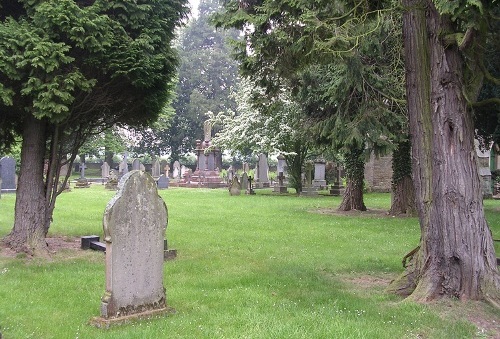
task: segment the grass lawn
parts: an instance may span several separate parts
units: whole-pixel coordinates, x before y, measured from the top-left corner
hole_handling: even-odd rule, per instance
[[[105,290],[103,253],[68,249],[62,249],[47,260],[0,256],[0,330],[5,338],[344,338],[494,338],[500,334],[500,317],[496,310],[482,303],[474,302],[441,301],[425,305],[409,302],[384,292],[388,282],[402,271],[401,258],[419,243],[419,227],[417,218],[392,218],[382,214],[390,205],[390,194],[366,194],[365,201],[371,213],[342,215],[334,212],[341,198],[324,196],[310,198],[291,196],[274,196],[268,191],[259,190],[255,196],[230,196],[226,190],[170,188],[159,192],[168,206],[169,218],[167,233],[170,248],[178,249],[178,258],[165,263],[165,284],[167,291],[167,303],[177,311],[174,315],[115,327],[107,330],[94,328],[86,323],[93,317],[99,315],[101,297]],[[77,237],[94,234],[102,236],[102,217],[105,206],[114,194],[97,184],[88,189],[74,190],[59,197],[49,237]],[[3,194],[0,200],[0,237],[6,236],[12,226],[15,195]],[[487,200],[485,206],[488,220],[495,238],[500,238],[500,201]]]

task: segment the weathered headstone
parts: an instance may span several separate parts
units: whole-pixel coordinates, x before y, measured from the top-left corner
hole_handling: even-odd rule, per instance
[[[306,163],[305,170],[305,176],[306,182],[301,193],[301,195],[306,196],[313,196],[318,195],[317,188],[312,185],[312,179],[313,163],[309,161]]]
[[[3,193],[11,193],[15,192],[16,188],[16,163],[14,158],[10,157],[4,157],[0,159],[0,177],[2,180],[2,184],[1,189]]]
[[[343,195],[344,193],[344,187],[342,183],[341,172],[341,168],[339,164],[336,164],[334,168],[334,183],[335,184],[331,185],[330,192],[331,195],[336,196]]]
[[[179,162],[180,161],[175,161],[173,165],[173,179],[180,179],[181,173],[181,166]]]
[[[136,318],[142,318],[164,313],[170,310],[166,304],[166,296],[163,281],[164,241],[168,219],[167,207],[158,193],[154,179],[148,173],[141,171],[131,171],[120,180],[118,192],[108,204],[106,208],[103,220],[104,238],[106,245],[106,292],[102,298],[101,309],[101,317],[93,319],[92,323],[97,326],[107,326]]]
[[[86,177],[85,176],[85,170],[87,167],[85,163],[81,163],[80,166],[80,177],[77,181],[75,185],[75,188],[86,188],[90,187],[90,183]]]
[[[284,178],[283,172],[279,172],[278,177],[277,176],[278,181],[275,185],[273,191],[277,193],[288,193],[287,187],[284,182],[285,176]]]
[[[245,191],[248,187],[248,175],[245,171],[241,176],[241,182],[240,182],[242,189],[245,189]]]
[[[134,159],[132,163],[132,170],[140,170],[140,166],[141,164],[139,159]]]
[[[244,162],[243,165],[243,172],[248,173],[249,171],[249,164],[246,162]]]
[[[327,185],[325,177],[326,167],[326,161],[323,159],[319,159],[314,162],[314,177],[313,184],[316,188],[321,189],[325,188]]]
[[[252,186],[253,179],[250,175],[248,178],[248,187],[245,193],[245,194],[254,195],[255,193],[255,191],[253,189],[253,184]]]
[[[128,152],[124,152],[123,155],[123,160],[121,161],[119,165],[118,176],[120,178],[129,172],[128,167]]]
[[[101,177],[104,178],[108,178],[110,174],[110,167],[108,163],[106,162],[104,162],[101,167]]]
[[[105,188],[109,190],[116,190],[118,185],[118,177],[116,173],[112,168],[109,173],[109,176],[107,181],[105,185]]]
[[[241,193],[241,186],[237,176],[235,176],[232,181],[229,190],[229,192],[231,196],[240,195]]]
[[[269,187],[269,167],[267,157],[265,154],[261,153],[260,155],[259,153],[258,168],[258,183],[259,187]]]
[[[277,158],[278,162],[277,163],[277,171],[278,173],[282,172],[284,177],[286,177],[287,173],[286,173],[287,171],[286,160],[284,156],[280,154]]]
[[[229,183],[232,183],[234,175],[234,172],[232,164],[228,169],[227,172],[227,179]]]
[[[158,188],[161,189],[167,189],[169,185],[169,178],[165,175],[161,175],[158,180],[157,183]]]
[[[153,178],[157,179],[159,178],[161,174],[161,170],[160,163],[158,159],[157,159],[153,162],[152,167],[152,174]]]

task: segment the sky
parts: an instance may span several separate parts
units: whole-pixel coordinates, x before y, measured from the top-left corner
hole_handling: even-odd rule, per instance
[[[199,0],[189,0],[190,7],[192,8],[192,12],[193,16],[197,16],[197,9],[199,4]]]

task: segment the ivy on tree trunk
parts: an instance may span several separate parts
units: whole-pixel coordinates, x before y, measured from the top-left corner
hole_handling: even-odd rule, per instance
[[[364,167],[365,163],[364,158],[364,147],[353,147],[345,153],[345,161],[346,181],[347,179],[346,187],[343,198],[338,210],[344,211],[355,210],[366,211],[366,207],[364,203],[363,196],[364,174]]]

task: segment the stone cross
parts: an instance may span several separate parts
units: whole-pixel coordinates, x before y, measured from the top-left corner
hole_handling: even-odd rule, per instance
[[[204,141],[208,142],[209,141],[211,140],[211,132],[212,126],[210,122],[208,120],[204,122]]]
[[[285,177],[284,178],[283,172],[279,172],[279,174],[277,178],[278,180],[279,186],[283,186],[284,185],[284,181]]]
[[[85,163],[82,163],[80,166],[80,178],[83,178],[81,179],[85,178],[85,170],[87,167]]]
[[[102,298],[101,311],[101,317],[94,319],[93,323],[97,326],[105,326],[137,317],[139,318],[151,316],[168,311],[166,304],[166,296],[163,281],[164,238],[168,220],[167,207],[158,193],[154,179],[148,173],[135,170],[125,175],[120,182],[116,195],[107,205],[103,220],[104,238],[106,245],[106,292]]]

